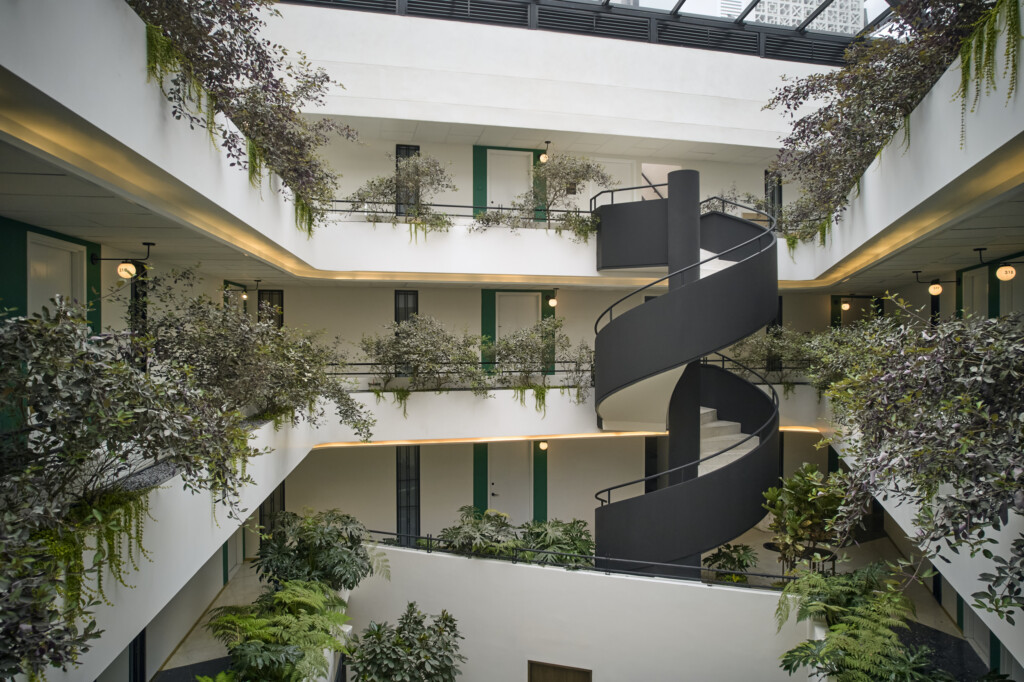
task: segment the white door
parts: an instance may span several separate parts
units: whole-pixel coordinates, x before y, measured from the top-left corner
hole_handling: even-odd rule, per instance
[[[85,302],[85,248],[79,245],[36,234],[28,234],[27,246],[28,279],[27,288],[27,314],[39,312],[43,306],[53,309],[50,299],[60,295],[69,301]]]
[[[1000,282],[1000,315],[1007,315],[1013,312],[1024,312],[1024,266],[1016,265],[1018,273],[1011,281]]]
[[[541,294],[537,292],[497,292],[496,297],[496,338],[500,339],[518,330],[534,326],[541,319]]]
[[[963,293],[962,300],[964,313],[983,318],[988,317],[988,268],[977,268],[963,273],[962,277]]]
[[[487,204],[489,208],[496,208],[500,206],[509,207],[518,196],[526,192],[530,187],[532,180],[533,152],[526,152],[499,150],[487,150]]]
[[[532,510],[533,494],[531,442],[501,442],[488,444],[489,502],[490,508],[510,515],[510,522],[516,525],[532,520],[533,516]]]

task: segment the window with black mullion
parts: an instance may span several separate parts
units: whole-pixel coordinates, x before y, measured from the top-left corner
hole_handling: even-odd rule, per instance
[[[411,205],[418,201],[418,189],[399,184],[396,188],[396,204],[395,209],[396,215],[407,215]],[[396,159],[396,175],[398,166],[402,159],[413,157],[418,155],[421,148],[417,145],[399,145],[396,145],[395,157]]]
[[[418,291],[414,290],[395,290],[395,308],[394,319],[396,323],[406,322],[414,315],[418,315]]]
[[[410,547],[415,546],[416,538],[420,533],[420,452],[419,446],[398,446],[396,450],[396,484],[397,518],[396,530],[400,545]]]
[[[273,322],[279,328],[283,327],[283,290],[276,290],[262,289],[258,291],[258,300],[257,305],[259,322]]]

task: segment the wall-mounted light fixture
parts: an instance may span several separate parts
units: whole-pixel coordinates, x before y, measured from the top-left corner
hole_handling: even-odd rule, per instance
[[[957,280],[941,281],[938,277],[928,282],[922,282],[919,277],[919,274],[923,271],[912,271],[915,276],[915,280],[920,284],[929,284],[928,291],[931,296],[939,296],[943,290],[942,283],[955,283]]]
[[[118,257],[112,258],[101,258],[97,253],[93,253],[90,258],[90,263],[95,265],[102,261],[110,261],[115,260],[120,262],[116,268],[116,272],[118,276],[124,279],[131,279],[138,274],[138,268],[137,264],[149,259],[151,247],[156,244],[148,241],[142,244],[147,247],[147,252],[145,258],[122,258]]]
[[[558,305],[558,301],[557,297],[558,293],[558,288],[554,288],[552,296],[548,299],[548,305],[553,308],[554,308]]]
[[[549,450],[548,449],[549,445],[547,441],[540,441],[538,444],[538,448],[543,451]]]
[[[851,308],[851,304],[848,302],[842,302],[841,305],[841,309],[844,311],[849,311]]]
[[[1016,269],[1012,266],[1015,264],[1021,264],[1021,262],[1000,261],[996,259],[987,263],[983,260],[983,251],[988,249],[984,247],[979,247],[974,249],[979,254],[979,262],[984,265],[990,265],[993,263],[1000,262],[995,274],[999,281],[1010,281],[1014,279],[1016,275]]]
[[[550,140],[544,142],[546,146],[545,150],[539,157],[539,161],[543,164],[548,162],[550,157],[549,154],[549,150],[551,142]]]

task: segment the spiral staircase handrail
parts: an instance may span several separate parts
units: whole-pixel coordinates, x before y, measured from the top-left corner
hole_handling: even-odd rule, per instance
[[[768,213],[759,209],[716,196],[700,202],[700,207],[712,201],[717,201],[730,204],[736,207],[751,210],[764,216],[770,221],[770,226],[757,235],[726,250],[668,274],[645,285],[621,297],[606,308],[597,318],[594,325],[595,335],[599,332],[602,319],[607,315],[613,320],[612,312],[615,307],[624,301],[654,286],[671,278],[684,274],[694,268],[719,259],[735,250],[740,249],[762,239],[767,235],[774,233],[776,228],[776,218]],[[761,253],[766,249],[771,247],[771,243],[755,253],[738,262],[743,262]]]
[[[742,440],[705,457],[676,467],[627,482],[614,485],[597,491],[594,496],[602,505],[610,504],[612,491],[681,471],[707,462],[734,449],[753,438],[758,437],[773,423],[779,412],[779,398],[772,384],[768,383],[762,375],[732,358],[721,353],[714,354],[748,372],[766,384],[771,391],[772,411],[762,425]]]

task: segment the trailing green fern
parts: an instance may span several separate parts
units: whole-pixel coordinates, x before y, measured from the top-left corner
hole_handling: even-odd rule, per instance
[[[974,111],[980,99],[983,88],[986,96],[996,88],[997,54],[999,37],[1005,34],[1006,42],[1002,57],[1004,78],[1008,76],[1007,101],[1013,96],[1017,85],[1021,31],[1020,5],[1018,0],[998,0],[981,15],[969,37],[964,40],[960,47],[961,73],[960,85],[957,94],[961,101],[961,145],[965,139],[968,102],[970,97],[970,110]],[[973,97],[969,96],[973,85]]]
[[[270,682],[302,682],[326,677],[331,664],[324,652],[345,652],[342,627],[350,618],[344,614],[344,603],[332,588],[319,582],[289,581],[281,584],[280,589],[264,592],[252,605],[219,607],[213,610],[211,619],[207,626],[215,638],[225,644],[232,659],[232,669],[240,679]]]

